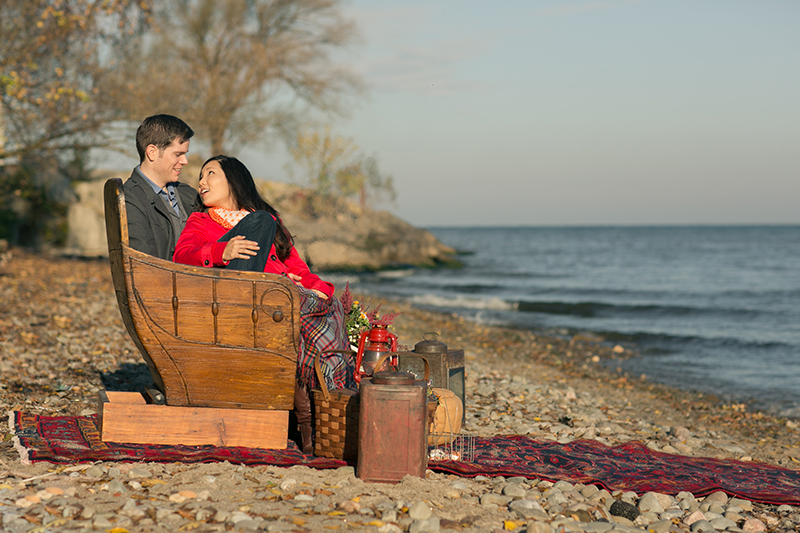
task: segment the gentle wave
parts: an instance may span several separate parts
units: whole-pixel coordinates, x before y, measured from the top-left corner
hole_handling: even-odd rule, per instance
[[[489,293],[499,291],[505,288],[501,285],[493,284],[469,283],[464,284],[445,284],[440,286],[432,287],[433,288],[441,289],[442,291],[455,292],[461,292],[473,294],[480,293]]]
[[[690,345],[702,344],[705,349],[714,348],[735,349],[736,351],[783,350],[789,351],[795,349],[792,344],[776,341],[758,341],[722,336],[673,335],[639,331],[639,332],[624,333],[613,331],[593,331],[607,342],[629,343],[647,347],[647,353],[668,353],[679,346],[683,348]],[[653,348],[660,345],[661,349]]]
[[[388,278],[390,279],[403,278],[411,276],[416,272],[414,269],[397,269],[399,270],[394,270],[378,271],[375,275],[380,278]]]
[[[437,307],[473,309],[498,310],[507,311],[516,309],[517,304],[496,297],[483,299],[470,298],[461,296],[453,297],[446,297],[429,294],[422,294],[409,297],[408,301],[414,304]]]
[[[642,316],[659,316],[716,315],[722,315],[729,317],[755,318],[761,314],[757,311],[748,309],[708,308],[685,306],[648,305],[624,304],[612,304],[600,302],[530,301],[520,301],[517,307],[519,311],[524,312],[552,314],[559,315],[572,315],[587,318],[633,315]]]

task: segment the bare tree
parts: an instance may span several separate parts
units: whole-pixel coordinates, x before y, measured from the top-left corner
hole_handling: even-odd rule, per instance
[[[0,0],[0,238],[10,238],[12,243],[31,245],[45,242],[60,243],[65,237],[66,204],[73,198],[70,182],[85,175],[86,154],[90,148],[113,143],[108,125],[121,115],[112,107],[108,107],[99,86],[108,73],[113,52],[145,25],[149,6],[145,0]]]
[[[140,49],[134,50],[120,73],[125,77],[118,84],[119,103],[126,108],[131,119],[135,121],[155,112],[178,114],[193,126],[201,139],[209,140],[213,154],[250,143],[269,134],[294,132],[292,126],[301,110],[312,108],[334,112],[342,110],[342,98],[361,89],[357,76],[332,61],[331,54],[351,42],[354,35],[354,25],[343,17],[337,0],[163,0],[157,7],[154,18],[154,34],[145,38]]]
[[[103,126],[118,115],[106,106],[98,91],[99,82],[107,73],[108,62],[102,59],[103,54],[109,56],[119,44],[130,38],[144,22],[149,8],[148,2],[137,0],[0,0],[0,144],[0,160],[14,159],[35,153],[51,156],[66,150],[84,149],[101,144],[98,136],[104,136]]]

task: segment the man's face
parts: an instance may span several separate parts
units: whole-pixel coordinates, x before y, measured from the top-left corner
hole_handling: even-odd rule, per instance
[[[188,163],[187,155],[189,148],[189,140],[181,143],[179,139],[175,139],[172,143],[163,150],[159,150],[153,145],[148,146],[148,157],[151,163],[147,176],[157,185],[163,187],[170,183],[178,182],[182,167]]]

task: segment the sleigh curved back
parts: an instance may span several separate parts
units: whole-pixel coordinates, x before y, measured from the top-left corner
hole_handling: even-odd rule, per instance
[[[298,289],[288,278],[274,274],[232,271],[183,265],[160,259],[130,248],[124,192],[121,179],[108,179],[104,191],[106,225],[110,264],[114,287],[123,323],[149,368],[156,387],[164,393],[168,405],[182,406],[292,410],[300,329],[300,302]]]

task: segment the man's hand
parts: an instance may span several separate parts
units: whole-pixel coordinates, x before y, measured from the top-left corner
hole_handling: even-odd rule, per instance
[[[223,252],[222,257],[223,261],[230,261],[233,259],[248,259],[252,256],[255,256],[257,252],[260,248],[257,242],[248,240],[243,236],[233,236],[228,242]]]

